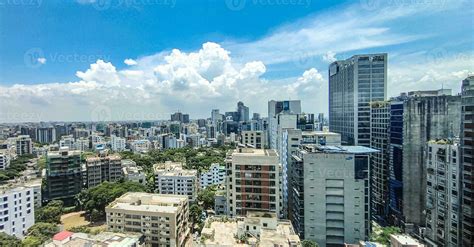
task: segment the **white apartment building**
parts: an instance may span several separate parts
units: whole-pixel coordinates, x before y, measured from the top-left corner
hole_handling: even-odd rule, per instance
[[[426,163],[427,175],[426,198],[426,240],[434,246],[459,246],[462,232],[461,229],[461,193],[462,187],[461,178],[462,174],[461,167],[461,150],[458,142],[449,140],[433,140],[428,142],[427,147],[427,156]]]
[[[197,197],[198,187],[198,183],[197,170],[187,170],[182,168],[182,163],[167,161],[167,162],[154,165],[155,183],[155,192],[161,194],[165,194],[184,195],[188,196],[189,202],[194,202]]]
[[[9,150],[7,149],[1,149],[0,152],[0,170],[4,170],[10,166],[10,157]]]
[[[245,216],[248,211],[265,211],[280,214],[281,202],[281,186],[280,179],[281,169],[278,154],[273,150],[248,148],[240,144],[235,150],[228,154],[226,161],[226,171],[227,175],[226,179],[227,197],[228,213],[230,217],[239,216]]]
[[[145,153],[149,151],[152,147],[152,145],[150,141],[146,139],[141,139],[143,140],[136,140],[132,142],[131,143],[131,150],[136,153]]]
[[[146,179],[146,175],[141,167],[138,167],[134,161],[132,160],[122,160],[121,165],[122,163],[122,169],[123,175],[126,180],[136,182],[145,185],[147,180]]]
[[[68,136],[62,136],[60,141],[59,142],[59,146],[60,148],[64,147],[68,147],[70,151],[76,149],[76,146],[74,137],[71,135]]]
[[[107,226],[109,231],[142,233],[145,237],[145,243],[151,246],[165,246],[180,247],[185,246],[186,241],[190,233],[188,200],[186,196],[178,195],[168,195],[145,193],[128,192],[117,199],[106,207]]]
[[[25,236],[27,230],[35,223],[34,210],[34,193],[33,188],[18,186],[5,185],[7,186],[0,187],[0,231],[10,235],[22,238]]]
[[[206,188],[207,186],[214,185],[220,185],[224,183],[225,181],[225,166],[221,166],[221,165],[217,163],[212,163],[208,171],[201,173],[199,178],[200,188]]]
[[[81,151],[86,151],[90,149],[89,146],[90,141],[89,140],[88,138],[81,138],[83,137],[76,139],[75,147],[76,145],[75,149]]]
[[[292,189],[290,195],[292,197],[290,209],[290,214],[293,225],[301,238],[316,241],[321,247],[332,246],[342,246],[346,243],[354,244],[368,239],[370,227],[370,215],[369,168],[370,154],[377,151],[366,147],[358,146],[326,146],[311,144],[304,144],[292,155],[293,163]]]
[[[110,142],[112,151],[116,152],[120,152],[124,151],[126,146],[126,142],[125,138],[118,137],[114,135],[112,135],[111,140]]]
[[[32,140],[29,135],[21,135],[16,138],[16,154],[19,156],[27,154],[32,154],[33,152],[33,144]]]
[[[242,131],[241,136],[240,142],[245,145],[249,144],[258,149],[264,149],[267,144],[267,138],[264,131]]]

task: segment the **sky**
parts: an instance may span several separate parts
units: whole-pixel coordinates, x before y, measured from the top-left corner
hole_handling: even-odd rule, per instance
[[[388,52],[388,97],[412,90],[451,88],[455,94],[460,91],[461,80],[474,71],[474,0],[374,0],[346,1],[286,0],[78,0],[0,0],[0,122],[146,120],[168,119],[172,112],[179,111],[190,114],[192,119],[209,117],[212,108],[222,112],[235,110],[238,101],[242,101],[250,107],[250,111],[267,115],[267,100],[301,99],[304,113],[328,113],[328,66],[331,62],[348,58],[356,54]]]

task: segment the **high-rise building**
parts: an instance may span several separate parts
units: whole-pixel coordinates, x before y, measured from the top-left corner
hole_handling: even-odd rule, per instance
[[[33,152],[33,148],[32,139],[27,135],[21,135],[17,137],[16,142],[16,154],[19,156],[27,154],[32,154]]]
[[[267,136],[268,140],[267,143],[269,143],[271,149],[277,149],[277,144],[278,120],[277,115],[284,111],[288,113],[295,114],[301,114],[301,101],[297,100],[279,101],[272,100],[268,102],[268,119]]]
[[[120,152],[124,151],[126,146],[126,142],[125,138],[114,136],[116,135],[112,135],[111,137],[111,141],[110,142],[112,151],[116,152]]]
[[[48,126],[50,127],[40,127],[36,128],[36,137],[35,141],[39,142],[40,143],[52,143],[56,141],[57,140],[56,129],[52,126]]]
[[[62,147],[59,151],[52,151],[47,153],[46,172],[46,184],[44,189],[46,193],[45,197],[47,201],[54,200],[63,200],[66,204],[70,204],[74,201],[74,196],[81,191],[82,187],[81,154],[80,151],[72,151]]]
[[[177,113],[173,113],[171,116],[170,120],[173,121],[177,121],[182,122],[183,118],[183,114],[180,112],[175,112]]]
[[[371,189],[371,204],[372,218],[382,224],[385,222],[387,214],[387,207],[389,200],[388,182],[389,152],[389,134],[390,112],[390,102],[384,101],[379,101],[370,103],[371,115],[371,136],[370,147],[379,151],[371,155],[370,173]]]
[[[182,163],[167,161],[167,162],[154,165],[155,183],[155,192],[161,194],[186,195],[190,202],[194,202],[197,198],[198,187],[198,183],[197,170],[191,170],[183,169]]]
[[[190,119],[189,114],[183,114],[182,117],[182,123],[189,123],[190,121]]]
[[[433,246],[460,246],[461,232],[461,190],[462,186],[461,181],[461,161],[460,146],[458,141],[448,140],[432,140],[427,143],[426,174],[427,172],[426,200],[426,227],[425,236],[427,241]]]
[[[116,182],[123,178],[121,159],[120,155],[108,155],[110,156],[92,157],[87,158],[83,168],[84,172],[84,183],[87,188],[91,188],[101,184],[101,183],[106,181],[111,182]]]
[[[426,144],[429,140],[453,138],[460,135],[461,103],[461,96],[451,96],[446,90],[438,91],[438,96],[433,96],[434,91],[420,92],[405,94],[392,100],[390,108],[389,173],[389,219],[393,224],[403,226],[407,232],[416,230],[411,228],[425,224],[424,212],[426,203],[426,164],[425,160]]]
[[[26,231],[35,223],[34,210],[34,192],[32,187],[16,186],[12,187],[7,185],[7,186],[0,187],[0,195],[1,209],[2,213],[0,215],[0,231],[10,235],[22,238],[26,235]]]
[[[0,170],[4,170],[10,166],[10,154],[8,149],[0,149]]]
[[[273,150],[248,148],[239,145],[236,150],[230,153],[226,163],[226,171],[227,175],[226,180],[227,196],[228,214],[231,216],[245,216],[248,211],[262,211],[273,212],[279,214],[281,206],[280,183],[281,168],[279,162],[278,154]]]
[[[263,131],[242,131],[241,134],[241,143],[245,145],[249,144],[258,149],[264,149],[266,146],[266,138]]]
[[[462,103],[462,131],[461,136],[462,158],[463,187],[462,214],[462,242],[463,246],[474,246],[474,163],[473,159],[474,153],[474,140],[473,142],[474,134],[474,76],[468,76],[462,83],[462,91],[461,95]]]
[[[239,101],[237,105],[237,110],[239,117],[238,121],[241,122],[248,122],[250,120],[249,113],[249,107],[245,106],[243,102]]]
[[[59,142],[59,147],[66,147],[72,150],[76,149],[76,146],[74,137],[71,135],[69,136],[62,136],[60,141]]]
[[[341,134],[342,143],[345,145],[355,145],[370,146],[370,102],[375,101],[385,101],[387,92],[387,53],[381,53],[379,54],[370,54],[356,55],[346,60],[333,62],[329,67],[329,125],[330,131]]]
[[[291,190],[292,202],[291,219],[296,231],[302,239],[315,240],[321,247],[332,246],[342,246],[346,243],[357,243],[368,238],[370,230],[370,215],[369,204],[370,200],[369,185],[369,165],[370,154],[377,150],[361,146],[335,146],[312,144],[302,144],[292,156],[293,161],[292,192]]]
[[[115,200],[105,208],[107,220],[107,226],[109,231],[120,232],[134,232],[142,233],[145,237],[145,243],[151,246],[169,246],[184,247],[190,232],[188,200],[186,196],[178,195],[167,195],[146,193],[128,192]]]

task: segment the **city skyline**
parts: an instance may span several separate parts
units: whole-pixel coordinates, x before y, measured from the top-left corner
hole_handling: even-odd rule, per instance
[[[473,25],[462,26],[455,23],[472,23],[472,2],[464,1],[394,2],[374,1],[347,2],[334,5],[310,1],[271,5],[269,1],[227,1],[216,5],[216,11],[205,13],[207,17],[200,21],[194,14],[176,23],[177,28],[183,28],[183,33],[171,29],[170,18],[183,12],[190,4],[177,1],[106,1],[82,0],[69,3],[55,4],[39,1],[34,6],[17,6],[8,1],[0,7],[2,15],[2,38],[0,66],[0,122],[79,121],[100,120],[103,111],[110,121],[131,120],[153,120],[166,119],[175,111],[190,113],[192,119],[208,117],[211,109],[234,110],[236,102],[242,101],[250,108],[250,112],[265,113],[267,100],[301,99],[304,112],[328,113],[328,65],[335,60],[345,60],[356,54],[388,53],[387,97],[396,96],[401,92],[445,88],[452,88],[454,93],[460,92],[460,83],[473,69],[472,37]],[[86,16],[91,20],[55,22],[41,21],[47,15],[53,19],[60,18],[72,11],[80,18]],[[128,24],[118,20],[123,16],[130,17],[141,15],[140,20]],[[105,36],[120,27],[125,37]],[[94,40],[88,29],[104,32]],[[213,24],[185,33],[198,24]],[[149,23],[135,30],[132,24]],[[46,34],[36,39],[33,30]],[[291,8],[295,12],[289,15],[285,8]],[[271,20],[259,21],[264,17],[273,16]],[[196,21],[196,25],[185,26],[191,21]],[[261,9],[266,10],[264,16],[258,14]],[[199,7],[195,11],[202,14],[203,8]],[[160,19],[155,15],[167,23],[166,29]],[[152,32],[155,27],[163,29]],[[227,20],[226,15],[235,19]]]

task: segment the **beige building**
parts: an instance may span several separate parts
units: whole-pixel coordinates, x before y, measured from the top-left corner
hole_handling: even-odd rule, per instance
[[[107,226],[109,231],[142,233],[145,237],[145,243],[154,246],[164,246],[179,247],[184,246],[190,231],[189,220],[189,213],[188,200],[186,196],[178,195],[169,195],[145,193],[135,193],[129,192],[118,198],[106,207]]]
[[[83,169],[85,170],[84,177],[87,188],[91,188],[96,186],[105,181],[114,182],[120,180],[123,176],[122,170],[121,157],[117,155],[109,155],[111,156],[95,157],[90,157],[86,159],[86,163]]]
[[[258,149],[264,149],[267,145],[266,139],[267,141],[267,139],[264,133],[266,133],[263,131],[242,131],[241,136],[241,138],[240,142],[245,145],[249,144]]]
[[[97,247],[145,247],[142,234],[138,233],[132,233],[102,232],[96,235],[83,233],[79,232],[76,233],[67,231],[61,231],[53,236],[52,240],[49,241],[43,246],[48,247],[76,247],[80,246]]]
[[[288,246],[292,247],[301,246],[300,239],[294,230],[290,222],[278,220],[276,213],[258,212],[248,212],[245,218],[241,217],[228,219],[224,218],[209,218],[206,222],[201,234],[201,243],[205,246]]]
[[[191,170],[183,169],[183,164],[178,162],[167,161],[167,162],[154,165],[155,183],[155,192],[161,194],[187,195],[190,202],[195,201],[197,197],[198,181],[197,170]]]
[[[227,176],[226,180],[228,213],[230,217],[246,215],[248,211],[258,211],[279,213],[281,206],[281,185],[280,181],[281,169],[278,154],[273,150],[248,148],[241,145],[231,153],[230,153],[226,161],[226,166]]]

